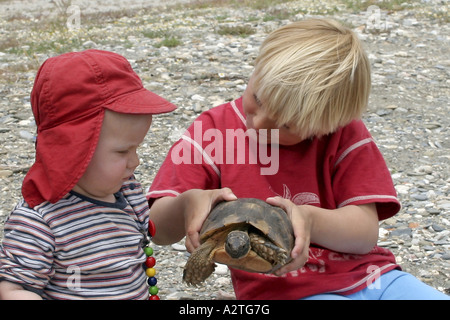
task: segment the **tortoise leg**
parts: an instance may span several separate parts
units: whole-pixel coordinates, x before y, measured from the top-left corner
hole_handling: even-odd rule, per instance
[[[188,259],[185,265],[183,273],[183,280],[187,283],[191,285],[197,285],[204,281],[211,275],[215,268],[215,264],[212,259],[213,250],[215,246],[215,242],[205,242],[193,252]]]
[[[266,260],[270,261],[274,266],[277,265],[283,266],[288,260],[288,254],[285,249],[280,248],[271,242],[266,240],[266,239],[258,234],[254,233],[249,233],[252,248],[257,254]]]

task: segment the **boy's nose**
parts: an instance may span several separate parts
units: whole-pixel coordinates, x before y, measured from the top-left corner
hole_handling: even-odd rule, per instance
[[[257,130],[264,129],[271,129],[271,127],[267,122],[266,118],[260,115],[256,115],[251,117],[251,121],[253,129]]]
[[[140,160],[138,154],[134,152],[130,157],[129,161],[128,162],[128,168],[132,168],[133,170],[140,165]]]

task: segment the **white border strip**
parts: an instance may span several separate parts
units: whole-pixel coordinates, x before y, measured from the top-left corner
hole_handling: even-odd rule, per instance
[[[344,201],[337,206],[339,208],[343,207],[349,204],[350,203],[363,200],[374,199],[372,200],[381,199],[389,199],[393,200],[398,201],[398,198],[394,196],[388,195],[367,195],[365,196],[359,196],[348,199]]]
[[[366,138],[352,145],[343,152],[336,162],[334,166],[335,167],[352,151],[359,147],[368,143],[374,142],[372,138]]]
[[[246,121],[244,117],[241,113],[237,107],[235,103],[235,101],[231,101],[230,103],[233,109],[239,118],[240,118],[244,125],[246,125]]]
[[[356,288],[366,282],[370,279],[374,277],[373,273],[369,273],[367,276],[350,286],[345,288],[332,291],[328,292],[331,293],[336,293],[349,291]],[[381,271],[382,271],[393,266],[396,266],[396,264],[388,264],[379,268],[380,274],[380,276],[382,276]]]

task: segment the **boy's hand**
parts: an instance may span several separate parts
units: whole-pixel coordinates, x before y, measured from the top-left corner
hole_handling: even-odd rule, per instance
[[[280,207],[287,213],[292,222],[295,240],[294,247],[291,253],[292,261],[275,272],[276,275],[280,276],[291,271],[293,271],[303,267],[308,259],[309,255],[310,238],[312,226],[312,220],[310,214],[308,213],[307,206],[298,206],[291,202],[290,200],[279,197],[266,198],[267,203]]]
[[[188,251],[191,252],[200,245],[200,240],[199,233],[206,218],[214,206],[221,201],[230,201],[238,199],[229,188],[221,188],[223,189],[205,190],[193,189],[183,193],[183,196],[186,197],[186,204],[184,214],[184,216],[186,235],[185,245]]]

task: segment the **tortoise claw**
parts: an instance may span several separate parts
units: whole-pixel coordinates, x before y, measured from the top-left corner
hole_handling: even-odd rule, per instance
[[[283,265],[287,263],[288,257],[288,253],[284,249],[279,247],[262,237],[257,234],[252,233],[250,236],[252,246],[254,251],[259,255],[265,259],[272,262],[273,265]]]

